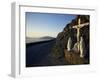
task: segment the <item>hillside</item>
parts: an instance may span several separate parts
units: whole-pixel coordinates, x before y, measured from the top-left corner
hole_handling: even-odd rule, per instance
[[[36,38],[26,37],[26,43],[33,43],[42,41],[46,41],[54,39],[54,37],[46,36],[38,38]]]
[[[58,34],[56,39],[56,43],[52,51],[53,60],[54,58],[55,60],[56,61],[60,64],[62,64],[63,61],[65,65],[66,63],[64,50],[67,49],[68,38],[71,37],[72,41],[71,49],[73,50],[75,45],[76,42],[77,44],[77,29],[76,29],[72,27],[78,24],[78,20],[80,17],[81,21],[81,24],[89,22],[89,16],[87,15],[78,15],[76,18],[71,21],[71,23],[68,23],[63,30],[63,31]],[[89,25],[85,25],[80,29],[80,33],[79,37],[83,37],[85,45],[85,54],[84,59],[88,61],[86,62],[89,63],[89,31],[90,33],[89,29]],[[84,61],[83,63],[85,63]]]

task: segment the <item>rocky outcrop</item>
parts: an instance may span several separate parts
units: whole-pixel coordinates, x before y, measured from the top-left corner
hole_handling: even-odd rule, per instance
[[[53,49],[53,55],[55,59],[55,56],[57,60],[62,59],[64,59],[64,49],[68,48],[67,47],[68,38],[71,37],[72,41],[71,49],[72,48],[73,49],[77,42],[77,30],[75,28],[71,28],[74,26],[78,24],[78,20],[80,17],[81,21],[81,24],[88,22],[89,22],[89,18],[91,18],[87,15],[78,15],[76,18],[71,21],[71,23],[67,24],[63,30],[63,31],[58,34],[56,40],[56,44]],[[89,29],[89,25],[87,25],[83,27],[80,29],[80,37],[83,37],[85,46],[85,59],[88,59],[89,62],[89,31],[90,33]]]

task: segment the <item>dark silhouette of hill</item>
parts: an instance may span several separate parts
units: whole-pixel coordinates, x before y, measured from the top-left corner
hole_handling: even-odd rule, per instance
[[[26,37],[26,43],[34,43],[38,42],[47,41],[54,39],[56,39],[54,37],[46,36],[37,38],[30,37]]]
[[[39,38],[43,39],[54,39],[54,37],[49,36],[46,36],[42,37]]]

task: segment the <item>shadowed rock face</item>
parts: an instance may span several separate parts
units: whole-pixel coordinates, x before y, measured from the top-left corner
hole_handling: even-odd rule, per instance
[[[60,58],[64,58],[64,49],[68,48],[67,47],[68,38],[71,37],[72,41],[72,43],[71,47],[72,49],[77,41],[77,36],[76,38],[77,34],[77,30],[71,27],[74,26],[78,24],[78,18],[82,19],[81,20],[81,24],[88,22],[89,22],[89,17],[90,19],[89,15],[78,15],[76,18],[71,21],[71,23],[67,24],[63,30],[63,31],[58,34],[56,40],[56,44],[54,48],[55,48],[54,51],[53,54],[53,55],[57,56],[55,57],[59,59]],[[85,58],[89,60],[89,25],[85,26],[80,29],[80,36],[82,36],[84,40],[85,45],[85,49],[86,55],[85,53]],[[55,49],[56,49],[58,51],[55,52]]]

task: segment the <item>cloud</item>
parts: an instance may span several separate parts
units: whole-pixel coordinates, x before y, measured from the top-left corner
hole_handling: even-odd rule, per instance
[[[28,37],[35,37],[35,38],[47,36],[56,37],[58,33],[54,32],[53,33],[49,32],[27,32],[26,35]]]

